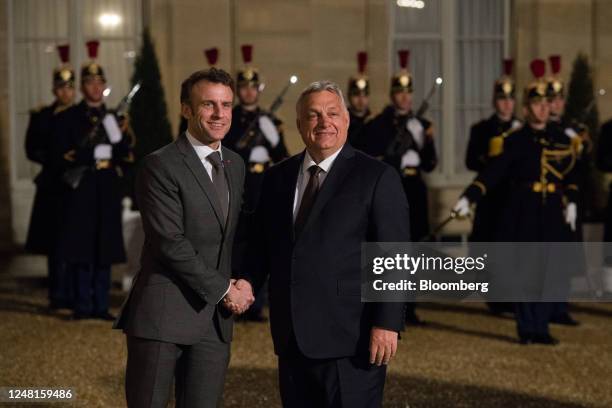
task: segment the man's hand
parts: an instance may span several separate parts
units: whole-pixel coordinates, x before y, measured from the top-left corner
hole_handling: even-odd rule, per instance
[[[379,366],[382,364],[387,365],[391,358],[395,356],[397,349],[397,344],[398,334],[397,332],[377,327],[373,327],[371,331],[370,344],[370,363]]]
[[[242,314],[251,306],[255,299],[253,295],[252,287],[248,281],[241,279],[236,281],[232,279],[230,288],[223,300],[224,306],[230,310],[233,314]]]

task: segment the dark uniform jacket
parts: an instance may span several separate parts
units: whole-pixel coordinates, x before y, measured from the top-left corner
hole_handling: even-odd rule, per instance
[[[58,241],[58,255],[63,261],[72,262],[94,263],[100,265],[107,265],[126,261],[122,231],[122,179],[124,172],[124,167],[130,165],[134,160],[132,151],[133,139],[124,132],[120,141],[112,145],[112,159],[97,161],[94,157],[94,148],[100,144],[111,144],[101,121],[109,111],[103,106],[99,108],[91,108],[84,101],[58,115],[54,130],[54,136],[58,140],[54,156],[55,163],[61,169],[65,183],[62,206],[61,226]],[[74,182],[79,179],[77,188],[69,187],[68,181]]]
[[[26,155],[28,159],[43,166],[34,180],[36,186],[36,190],[26,243],[26,250],[34,253],[50,255],[54,253],[58,230],[60,225],[59,221],[61,205],[61,195],[63,188],[60,169],[56,166],[54,168],[51,158],[53,146],[56,141],[52,132],[53,122],[59,113],[68,108],[55,103],[32,112],[27,130],[25,142]]]
[[[415,242],[429,235],[428,204],[427,187],[422,178],[421,172],[430,172],[437,166],[437,155],[433,138],[433,126],[431,122],[423,118],[413,116],[412,113],[400,116],[395,114],[395,109],[390,105],[380,114],[374,118],[367,124],[363,143],[361,147],[363,151],[372,156],[384,160],[400,173],[404,189],[410,209],[411,237]],[[407,166],[402,163],[403,156],[410,150],[416,151],[420,159],[420,163],[416,166]],[[407,125],[410,120],[417,126],[410,128],[419,130],[421,134],[421,143]]]
[[[370,115],[370,111],[368,109],[364,115],[359,115],[355,114],[353,110],[349,108],[349,112],[350,122],[348,132],[348,142],[354,147],[358,149],[362,149],[364,133],[365,126]]]
[[[266,172],[262,196],[256,212],[256,228],[251,238],[247,272],[257,291],[269,275],[270,320],[275,351],[279,356],[288,353],[294,337],[301,352],[309,358],[338,358],[367,353],[371,328],[375,326],[400,331],[403,327],[403,303],[361,303],[361,246],[363,242],[409,242],[408,209],[396,171],[345,144],[333,164],[322,185],[300,235],[296,237],[294,233],[293,211],[296,187],[304,156],[303,152],[272,167]]]
[[[565,200],[576,202],[577,191],[575,168],[576,152],[570,138],[551,125],[544,130],[536,130],[525,124],[521,129],[497,137],[492,143],[491,150],[492,159],[463,194],[472,202],[477,202],[490,191],[503,183],[508,188],[508,193],[500,204],[493,229],[493,237],[495,241],[506,242],[554,242],[567,241],[571,239],[570,229],[564,217]]]
[[[468,169],[477,172],[483,171],[490,159],[490,141],[498,136],[503,136],[507,132],[520,126],[521,124],[515,117],[508,121],[502,121],[495,113],[492,116],[475,124],[471,128],[465,162]],[[472,232],[470,236],[470,241],[481,242],[488,242],[493,240],[493,228],[497,214],[496,210],[502,204],[506,191],[503,187],[499,187],[488,192],[488,194],[479,201],[475,212]]]
[[[267,150],[272,163],[278,162],[289,156],[286,148],[282,131],[280,127],[283,123],[277,118],[267,113],[263,110],[259,108],[253,111],[244,110],[240,104],[233,108],[232,117],[232,122],[230,130],[223,140],[223,144],[240,155],[246,164],[252,162],[250,155],[254,147],[261,146]],[[280,137],[279,141],[274,147],[264,136],[258,125],[257,118],[261,115],[269,116],[276,127]],[[248,135],[242,138],[249,126],[255,119],[256,123],[250,129]]]

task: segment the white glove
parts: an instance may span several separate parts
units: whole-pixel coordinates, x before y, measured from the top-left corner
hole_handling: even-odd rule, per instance
[[[103,125],[106,131],[108,137],[112,144],[120,142],[122,138],[122,133],[115,117],[113,114],[106,114],[103,120]]]
[[[458,201],[453,208],[453,212],[457,214],[460,217],[464,217],[468,216],[471,212],[470,203],[468,199],[464,196],[462,196]]]
[[[271,160],[270,156],[267,149],[263,146],[255,146],[251,151],[249,157],[249,162],[256,163],[265,163]]]
[[[100,144],[95,146],[94,151],[94,159],[99,160],[107,160],[112,158],[112,146],[109,144]]]
[[[411,149],[405,152],[401,159],[401,167],[402,169],[406,167],[417,167],[420,165],[421,161],[420,156],[415,150]]]
[[[567,204],[565,211],[565,222],[569,224],[572,231],[576,231],[576,229],[577,207],[575,203],[571,202]]]
[[[406,123],[406,127],[408,131],[412,134],[413,138],[419,149],[423,148],[424,142],[424,130],[423,126],[420,121],[416,118],[410,118]]]
[[[265,115],[263,115],[258,118],[259,127],[265,137],[273,148],[280,142],[280,136],[276,127],[270,118]]]

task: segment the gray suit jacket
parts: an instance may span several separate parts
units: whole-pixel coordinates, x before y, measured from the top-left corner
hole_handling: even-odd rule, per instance
[[[136,180],[136,199],[142,216],[145,238],[141,259],[141,268],[113,328],[122,329],[128,335],[180,344],[194,344],[200,341],[205,330],[211,324],[216,324],[222,339],[227,343],[232,339],[233,317],[221,304],[217,305],[227,289],[231,275],[231,251],[241,206],[245,172],[244,162],[239,155],[223,147],[222,153],[230,194],[230,207],[227,222],[223,223],[221,206],[210,178],[186,136],[182,134],[176,141],[149,155],[143,161]]]

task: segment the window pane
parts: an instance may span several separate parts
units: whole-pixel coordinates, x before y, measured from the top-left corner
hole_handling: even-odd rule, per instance
[[[104,70],[111,93],[106,100],[107,105],[114,108],[129,90],[130,81],[132,76],[134,59],[137,51],[140,23],[140,1],[128,0],[84,0],[82,4],[82,29],[86,40],[99,38],[100,42],[98,61]]]
[[[140,14],[140,1],[130,0],[80,0],[82,3],[82,24],[83,34],[86,39],[99,38],[97,39],[124,37],[133,37],[138,35]]]
[[[455,173],[466,173],[464,159],[469,138],[469,131],[471,126],[478,121],[492,114],[492,95],[494,81],[501,75],[504,44],[505,0],[457,0],[457,20],[458,36],[456,52],[456,112],[455,149],[458,158],[455,162],[453,167]]]
[[[44,1],[36,0],[13,0],[13,30],[16,41],[34,38],[52,40],[59,37],[65,40],[68,36],[68,20],[69,4],[68,0],[48,0]]]
[[[424,8],[420,9],[409,7],[400,7],[395,4],[391,7],[395,17],[395,28],[396,34],[432,33],[439,33],[440,29],[440,0],[426,0]]]
[[[51,103],[53,99],[52,90],[52,72],[60,63],[56,48],[57,44],[68,43],[69,0],[50,0],[46,1],[28,0],[14,0],[12,4],[13,18],[13,31],[14,39],[13,48],[12,69],[14,73],[14,93],[12,101],[16,114],[14,118],[16,134],[12,136],[13,146],[13,154],[11,159],[15,161],[16,179],[31,179],[39,169],[36,165],[27,160],[24,149],[25,134],[29,118],[29,111],[42,105]]]
[[[490,105],[493,89],[493,83],[500,76],[502,71],[503,45],[502,41],[494,40],[471,40],[458,42],[457,53],[457,102],[459,106],[466,105],[474,105],[485,104]]]
[[[461,37],[469,37],[481,35],[504,35],[504,10],[505,0],[457,0],[457,20],[458,32]]]

